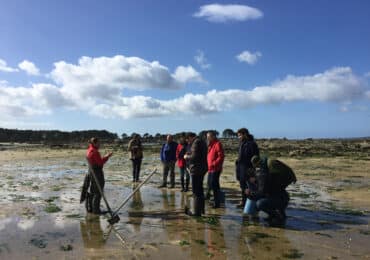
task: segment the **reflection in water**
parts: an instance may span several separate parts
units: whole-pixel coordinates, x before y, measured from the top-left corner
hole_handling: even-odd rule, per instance
[[[103,247],[106,241],[101,225],[100,217],[95,215],[89,214],[87,214],[86,218],[80,222],[80,229],[83,242],[85,248],[99,248]]]
[[[135,231],[138,232],[140,231],[140,227],[143,220],[143,218],[142,214],[137,214],[139,210],[141,212],[144,207],[144,205],[141,197],[141,193],[140,189],[136,192],[135,192],[132,198],[132,200],[130,204],[130,210],[128,211],[128,215],[129,221],[133,226]],[[133,190],[137,187],[137,183],[133,185]]]

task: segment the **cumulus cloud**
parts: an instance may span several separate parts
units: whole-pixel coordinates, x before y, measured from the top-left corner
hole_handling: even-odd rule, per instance
[[[239,89],[213,90],[199,94],[191,93],[172,99],[164,100],[142,95],[128,97],[124,96],[123,90],[138,84],[143,87],[155,87],[147,82],[161,82],[160,87],[172,88],[190,81],[203,82],[201,75],[190,66],[178,66],[173,74],[169,73],[167,68],[157,62],[151,63],[142,60],[128,62],[126,58],[114,58],[95,61],[91,58],[86,58],[77,65],[68,64],[64,62],[57,63],[52,73],[52,77],[56,84],[34,84],[29,87],[14,87],[7,85],[0,87],[0,114],[16,118],[48,114],[59,108],[85,111],[99,117],[108,118],[158,117],[162,116],[186,114],[196,115],[214,113],[236,109],[247,109],[253,106],[301,101],[334,102],[339,105],[348,104],[354,100],[366,97],[370,100],[370,92],[365,78],[358,76],[348,67],[337,67],[313,75],[299,76],[289,75],[268,85],[255,87],[251,89]],[[152,78],[158,68],[162,77],[162,81],[157,77]],[[144,66],[132,66],[140,61]],[[170,80],[165,80],[169,85],[163,84],[163,78]],[[103,67],[104,63],[109,69]]]
[[[19,70],[15,68],[12,68],[8,66],[6,61],[2,59],[0,59],[0,71],[5,72],[16,72]]]
[[[251,90],[231,89],[222,91],[212,90],[204,94],[192,94],[190,93],[178,98],[170,100],[161,100],[143,96],[128,97],[122,97],[119,102],[111,105],[101,105],[95,108],[94,114],[96,115],[126,118],[137,117],[150,117],[163,116],[177,114],[206,114],[235,109],[245,109],[259,105],[272,104],[299,101],[309,101],[332,102],[345,103],[351,100],[359,98],[363,95],[365,82],[359,77],[354,74],[350,68],[345,67],[331,69],[324,72],[308,76],[287,76],[285,79],[274,82],[270,85],[256,87]]]
[[[27,60],[23,60],[22,62],[18,64],[18,66],[21,70],[25,71],[28,75],[32,75],[36,76],[41,74],[40,73],[39,68],[33,63]]]
[[[209,69],[211,66],[210,62],[209,64],[208,62],[203,51],[199,50],[198,49],[196,56],[195,54],[194,59],[199,66],[203,69]]]
[[[114,99],[121,94],[124,89],[138,90],[142,91],[148,89],[179,89],[187,83],[192,81],[199,82],[203,81],[200,73],[190,66],[184,67],[180,65],[172,75],[168,68],[157,61],[150,62],[137,57],[127,57],[120,55],[112,57],[99,57],[95,58],[87,57],[83,57],[79,59],[78,64],[72,64],[61,61],[54,64],[55,68],[51,73],[51,77],[57,84],[62,86],[62,92],[67,96],[74,100],[87,99],[91,98],[94,99],[98,97],[103,100],[109,100]]]
[[[205,81],[202,77],[200,73],[195,70],[192,66],[188,65],[189,66],[179,66],[177,67],[173,76],[177,81],[183,83],[190,82],[194,82],[205,83]]]
[[[244,62],[250,64],[248,65],[253,65],[257,62],[260,57],[262,57],[262,54],[258,51],[254,53],[250,52],[246,50],[236,56],[237,60],[240,62]]]
[[[199,8],[199,11],[194,14],[194,17],[201,18],[205,18],[208,22],[223,23],[231,21],[240,21],[253,20],[258,19],[263,17],[263,13],[259,9],[251,7],[246,5],[230,4],[222,5],[224,4],[211,4],[207,5],[204,5]]]

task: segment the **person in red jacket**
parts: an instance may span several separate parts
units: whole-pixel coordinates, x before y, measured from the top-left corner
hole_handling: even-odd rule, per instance
[[[187,143],[185,139],[185,135],[183,135],[180,137],[180,141],[178,145],[176,150],[176,154],[177,164],[180,170],[181,184],[182,189],[181,192],[187,192],[189,188],[190,175],[186,167],[186,161],[184,158],[185,153],[186,155],[187,147]]]
[[[90,174],[94,174],[98,181],[98,184],[103,192],[105,182],[103,168],[103,166],[112,155],[112,152],[108,153],[102,158],[99,152],[100,143],[98,139],[94,137],[89,140],[89,146],[86,153],[86,157],[89,165],[89,173],[91,182],[90,191],[90,195],[87,202],[89,206],[86,207],[88,212],[91,212],[95,214],[101,214],[105,213],[101,211],[100,208],[101,195],[97,187],[95,180]]]
[[[210,131],[207,133],[208,147],[207,161],[208,165],[208,181],[209,187],[213,190],[214,202],[214,208],[220,208],[220,187],[219,180],[224,160],[224,151],[221,142],[218,140],[214,131]]]

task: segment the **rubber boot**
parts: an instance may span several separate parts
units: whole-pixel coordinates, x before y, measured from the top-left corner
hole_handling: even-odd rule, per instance
[[[91,213],[93,211],[92,206],[92,195],[88,192],[86,192],[85,205],[85,207],[88,213]]]
[[[237,205],[237,208],[244,208],[246,201],[247,198],[246,195],[244,191],[242,191],[242,198],[241,202]]]
[[[219,191],[214,191],[214,203],[213,208],[219,208],[220,206],[220,191],[218,190]]]
[[[95,195],[93,196],[92,205],[92,213],[97,214],[101,214],[100,206],[101,196],[97,195]]]
[[[189,179],[186,179],[185,186],[185,192],[188,192],[189,190]]]
[[[203,209],[204,205],[204,201],[203,199],[199,197],[195,197],[194,200],[194,214],[192,215],[197,216],[201,216],[202,214]]]
[[[185,191],[184,178],[181,178],[181,188],[182,186],[181,192],[184,192]]]
[[[201,198],[199,198],[199,202],[202,215],[203,214],[205,214],[205,201],[203,197]]]

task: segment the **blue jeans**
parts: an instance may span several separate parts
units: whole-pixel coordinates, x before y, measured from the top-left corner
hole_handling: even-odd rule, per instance
[[[289,200],[289,194],[285,191],[278,194],[275,194],[271,196],[257,200],[257,209],[263,211],[269,215],[270,217],[274,217],[276,215],[275,211],[278,210],[285,214],[285,209],[287,208]]]

